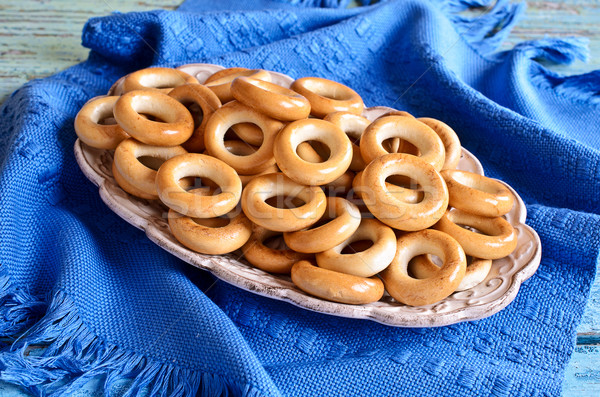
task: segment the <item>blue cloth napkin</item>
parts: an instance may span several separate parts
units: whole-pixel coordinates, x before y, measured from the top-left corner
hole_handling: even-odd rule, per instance
[[[46,79],[32,81],[13,94],[0,110],[0,295],[0,377],[38,394],[70,395],[92,380],[107,393],[132,395],[144,390],[152,395],[351,396],[448,395],[558,395],[597,264],[600,239],[600,72],[565,78],[546,69],[538,60],[563,63],[586,56],[582,39],[547,39],[519,44],[511,51],[496,51],[524,8],[501,0],[488,13],[469,18],[457,13],[471,6],[488,6],[490,0],[394,0],[348,10],[338,9],[348,1],[264,0],[229,0],[217,2],[189,1],[177,12],[160,11],[123,14],[91,19],[83,30],[83,45],[91,49],[89,60]],[[172,257],[106,208],[93,185],[80,172],[73,158],[73,118],[86,99],[106,92],[115,79],[138,68],[154,65],[175,66],[193,61],[276,70],[294,77],[321,76],[348,84],[360,93],[368,106],[386,105],[443,120],[455,128],[464,146],[480,158],[488,174],[509,182],[528,202],[528,223],[538,231],[543,243],[543,261],[537,273],[523,285],[515,301],[502,312],[482,320],[438,328],[403,329],[314,313],[237,289]]]

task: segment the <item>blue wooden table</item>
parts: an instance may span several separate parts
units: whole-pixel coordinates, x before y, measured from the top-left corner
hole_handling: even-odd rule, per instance
[[[82,26],[89,17],[105,15],[116,10],[124,12],[162,8],[173,9],[183,0],[104,0],[96,2],[89,2],[66,0],[54,0],[50,2],[42,0],[0,0],[0,104],[13,91],[30,79],[47,76],[85,59],[88,51],[79,44]],[[590,39],[590,59],[588,63],[578,62],[571,66],[551,67],[564,73],[575,74],[600,68],[600,0],[546,0],[529,2],[526,17],[515,28],[502,47],[510,48],[519,42],[549,36],[584,36]],[[564,395],[591,396],[600,396],[600,277],[593,286],[584,319],[579,329],[576,349],[567,371],[564,387]],[[23,392],[0,382],[0,395],[23,395]],[[92,382],[81,392],[81,396],[101,395]]]

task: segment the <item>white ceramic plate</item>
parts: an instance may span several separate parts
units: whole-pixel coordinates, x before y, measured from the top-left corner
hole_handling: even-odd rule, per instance
[[[439,302],[428,306],[412,307],[398,303],[386,294],[382,300],[368,305],[350,305],[326,301],[309,295],[295,287],[288,276],[274,275],[252,267],[235,253],[223,256],[215,256],[199,254],[181,245],[170,233],[166,219],[166,208],[160,202],[140,199],[129,195],[120,188],[112,176],[112,151],[93,149],[77,139],[74,150],[76,159],[85,176],[98,186],[101,198],[116,214],[134,226],[145,231],[149,239],[167,251],[191,265],[209,271],[220,279],[245,290],[274,299],[282,300],[313,311],[344,317],[373,320],[383,324],[402,327],[442,326],[487,317],[500,311],[515,298],[522,283],[535,273],[541,260],[541,242],[536,232],[525,224],[526,208],[522,200],[514,190],[505,184],[516,197],[514,208],[504,217],[515,227],[518,237],[518,245],[514,252],[506,258],[494,260],[490,273],[482,283],[466,291],[458,292]],[[464,148],[458,168],[483,175],[483,169],[478,159]],[[185,71],[198,77],[202,83],[210,73],[222,68],[215,65],[195,64],[181,67]],[[391,109],[383,107],[365,109],[365,118],[374,119]],[[284,85],[291,83],[292,79],[284,75],[274,73],[274,81]]]

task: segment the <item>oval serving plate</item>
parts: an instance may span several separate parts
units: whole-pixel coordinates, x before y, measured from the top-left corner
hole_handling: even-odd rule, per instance
[[[507,257],[494,261],[490,273],[482,283],[466,291],[456,292],[445,299],[432,305],[413,307],[400,304],[386,294],[380,301],[365,305],[350,305],[326,301],[309,295],[294,286],[289,276],[271,274],[255,268],[243,260],[238,252],[222,256],[213,256],[196,253],[180,244],[171,234],[167,222],[167,208],[158,201],[150,201],[134,197],[123,191],[114,180],[111,169],[113,155],[111,151],[95,149],[86,145],[78,139],[75,144],[74,153],[80,168],[87,178],[99,187],[100,197],[112,211],[129,223],[146,232],[149,239],[162,248],[191,265],[210,272],[218,278],[240,288],[263,296],[288,302],[300,307],[322,313],[351,318],[372,320],[383,324],[402,327],[421,327],[442,326],[487,317],[500,311],[514,300],[522,283],[534,274],[539,265],[541,257],[541,242],[536,232],[526,224],[526,206],[515,190],[503,182],[509,188],[516,198],[513,208],[505,217],[515,228],[518,236],[517,249]],[[223,67],[206,64],[192,64],[179,67],[204,82],[207,77]],[[463,148],[458,168],[483,175],[483,168],[476,157]],[[373,107],[365,110],[364,117],[373,120],[391,109],[386,107]],[[288,87],[293,80],[288,76],[274,72],[272,81]],[[113,93],[119,84],[118,81],[111,89]]]

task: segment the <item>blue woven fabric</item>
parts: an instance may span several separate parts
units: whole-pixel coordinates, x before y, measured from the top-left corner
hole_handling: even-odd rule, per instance
[[[524,43],[505,53],[496,50],[524,8],[501,0],[489,13],[470,19],[455,13],[473,5],[488,5],[488,0],[395,0],[348,10],[336,9],[346,1],[228,0],[220,2],[189,1],[180,12],[161,11],[113,15],[89,20],[83,31],[83,45],[92,49],[88,60],[54,76],[30,82],[16,92],[0,109],[0,294],[1,378],[37,393],[71,394],[93,379],[108,393],[133,395],[142,390],[155,395],[300,395],[305,396],[396,395],[558,395],[597,263],[600,240],[600,108],[600,72],[566,78],[549,71],[536,61],[567,62],[586,55],[582,40],[550,39]],[[524,284],[517,297],[505,310],[487,319],[440,328],[403,329],[314,313],[237,289],[170,256],[102,204],[96,187],[81,174],[73,157],[73,118],[86,99],[106,92],[115,79],[138,68],[154,65],[175,66],[193,61],[276,70],[294,76],[323,76],[349,85],[361,94],[368,106],[387,105],[443,120],[455,128],[464,146],[480,158],[488,174],[509,182],[528,202],[528,223],[539,232],[543,245],[543,261],[537,273]],[[31,345],[46,347],[29,355]]]

